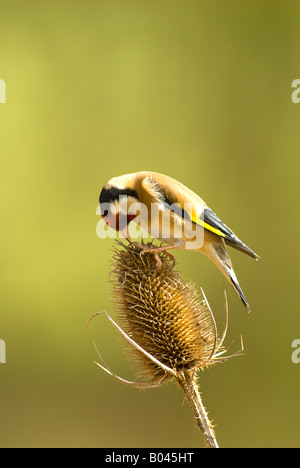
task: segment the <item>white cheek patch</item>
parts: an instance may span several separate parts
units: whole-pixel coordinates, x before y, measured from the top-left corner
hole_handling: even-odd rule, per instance
[[[128,212],[128,197],[126,196],[121,196],[118,202],[116,202],[116,206],[118,206],[118,213],[119,211],[122,215],[126,215]]]
[[[118,203],[110,203],[110,214],[115,215],[119,212],[119,207]]]
[[[119,212],[123,215],[127,214],[129,215],[138,214],[139,211],[141,211],[141,207],[145,206],[139,202],[134,198],[130,196],[120,196],[118,201],[116,202],[115,202]]]

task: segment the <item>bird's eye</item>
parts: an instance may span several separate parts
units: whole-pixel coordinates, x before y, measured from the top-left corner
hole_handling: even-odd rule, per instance
[[[111,212],[111,204],[108,202],[102,202],[104,203],[100,203],[100,209],[101,217],[104,218],[109,216]]]
[[[101,217],[104,218],[108,216],[109,212],[107,209],[101,209]]]

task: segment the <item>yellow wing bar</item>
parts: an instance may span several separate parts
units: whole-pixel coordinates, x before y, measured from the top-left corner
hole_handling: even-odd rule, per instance
[[[212,232],[221,237],[226,237],[226,235],[222,232],[219,229],[215,228],[206,222],[202,220],[199,216],[193,215],[192,214],[191,219],[195,224],[199,225]]]

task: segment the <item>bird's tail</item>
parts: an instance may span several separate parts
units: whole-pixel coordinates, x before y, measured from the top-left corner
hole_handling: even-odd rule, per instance
[[[226,264],[223,268],[223,273],[227,278],[229,282],[230,282],[246,308],[249,313],[251,312],[249,305],[243,292],[239,284],[234,271],[231,265]]]
[[[230,258],[223,239],[219,239],[213,243],[208,243],[200,250],[209,257],[215,264],[220,270],[230,283],[233,287],[243,303],[248,312],[250,312],[250,308],[245,296],[240,286],[232,266],[231,260]]]

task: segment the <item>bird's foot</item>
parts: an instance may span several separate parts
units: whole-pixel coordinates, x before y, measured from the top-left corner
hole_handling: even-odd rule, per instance
[[[173,266],[175,266],[175,257],[167,251],[171,248],[175,248],[175,246],[171,245],[164,246],[158,247],[150,247],[144,244],[142,244],[138,242],[134,242],[131,244],[141,249],[140,256],[141,257],[146,253],[150,253],[154,255],[156,260],[157,265],[156,266],[156,271],[160,269],[162,265],[162,263],[159,257],[159,252],[163,252],[170,258],[173,263]]]

